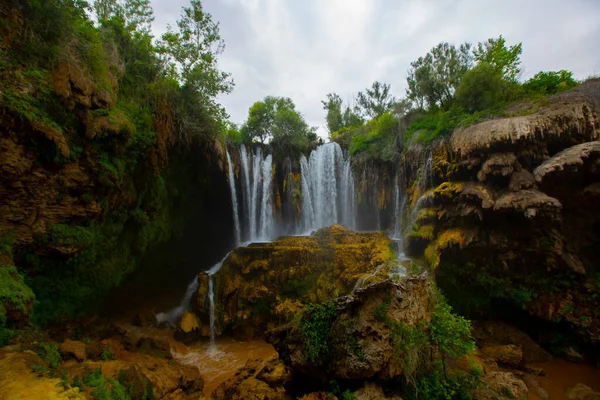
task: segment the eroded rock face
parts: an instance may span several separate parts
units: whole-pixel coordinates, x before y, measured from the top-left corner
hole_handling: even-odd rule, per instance
[[[330,346],[330,357],[326,362],[316,363],[310,360],[302,341],[300,328],[292,324],[287,325],[268,332],[267,338],[275,347],[283,361],[293,369],[318,380],[335,379],[365,379],[374,378],[382,380],[396,379],[404,373],[398,358],[394,356],[394,350],[389,325],[377,317],[377,310],[388,301],[387,314],[390,320],[401,322],[409,326],[429,322],[431,318],[430,303],[430,284],[425,273],[396,283],[389,280],[356,290],[353,294],[336,299],[336,315],[326,339]]]
[[[379,275],[372,273],[381,265],[380,274],[386,276],[386,265],[393,257],[389,239],[382,233],[360,233],[350,231],[339,225],[318,230],[313,236],[299,237],[285,237],[270,243],[257,243],[234,250],[214,277],[216,321],[217,335],[229,329],[237,339],[247,340],[256,335],[261,335],[270,323],[283,323],[297,313],[306,302],[321,302],[331,298],[334,293],[342,295],[350,292],[364,274],[371,274],[370,281],[377,280]],[[208,278],[203,272],[199,277],[199,288],[194,300],[196,311],[205,327],[209,325]]]
[[[594,312],[600,305],[600,286],[594,277],[595,267],[600,261],[599,253],[593,249],[600,245],[600,206],[600,79],[583,84],[575,90],[550,98],[548,104],[532,115],[488,121],[454,132],[448,142],[438,143],[433,149],[433,186],[412,203],[415,207],[428,210],[432,218],[420,219],[421,211],[414,221],[418,228],[409,235],[408,251],[417,256],[424,255],[431,265],[438,268],[436,275],[438,283],[449,297],[454,306],[464,313],[489,314],[495,311],[490,299],[500,299],[540,319],[551,322],[566,321],[582,340],[589,342],[600,342],[600,322]],[[415,187],[420,178],[415,174],[408,177],[408,187]]]

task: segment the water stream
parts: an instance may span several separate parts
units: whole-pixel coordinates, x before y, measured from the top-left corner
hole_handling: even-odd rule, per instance
[[[228,165],[228,173],[229,183],[232,200],[232,213],[234,221],[235,235],[235,247],[239,246],[241,238],[240,225],[237,197],[235,179],[235,175],[229,152],[227,151],[226,153]]]

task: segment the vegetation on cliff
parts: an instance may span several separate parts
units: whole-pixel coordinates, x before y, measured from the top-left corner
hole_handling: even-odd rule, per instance
[[[345,106],[337,94],[331,92],[323,103],[327,113],[326,120],[331,139],[348,148],[355,162],[375,161],[382,162],[394,162],[399,161],[400,153],[412,143],[428,144],[437,138],[449,134],[457,128],[468,126],[483,120],[495,117],[517,115],[530,112],[528,107],[514,107],[516,103],[527,101],[539,102],[546,96],[570,89],[578,85],[571,72],[563,70],[556,72],[540,72],[524,83],[519,82],[522,47],[521,43],[510,46],[503,37],[499,36],[473,46],[468,42],[457,47],[446,42],[440,43],[424,56],[413,62],[407,76],[407,90],[405,99],[396,99],[390,93],[390,86],[376,82],[365,92],[358,93],[355,107]]]
[[[10,282],[21,282],[21,273],[36,295],[36,321],[51,320],[63,315],[72,315],[98,303],[102,295],[119,283],[138,265],[141,257],[152,245],[170,238],[182,220],[175,208],[189,197],[193,179],[210,185],[210,169],[218,169],[213,154],[223,138],[225,112],[216,100],[218,95],[232,90],[232,80],[216,67],[217,58],[224,48],[217,24],[197,0],[184,9],[176,27],[170,27],[159,39],[151,35],[152,10],[147,0],[132,1],[98,0],[92,9],[86,2],[66,0],[5,2],[0,8],[0,117],[3,129],[0,135],[0,168],[3,172],[1,196],[5,202],[0,208],[1,235],[15,235],[10,258],[18,267],[2,266],[2,274],[13,278]],[[2,305],[8,299],[31,297],[26,286],[17,288],[12,284],[2,286]],[[211,161],[195,172],[191,167],[192,150]],[[14,320],[5,321],[3,312],[2,323],[21,324]],[[29,204],[41,210],[33,215]],[[98,17],[95,22],[88,17],[93,12]]]

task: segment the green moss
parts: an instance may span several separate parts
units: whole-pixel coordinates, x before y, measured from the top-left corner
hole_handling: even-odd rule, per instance
[[[58,347],[57,343],[41,342],[36,348],[36,352],[44,362],[45,362],[54,370],[58,368],[62,360]]]
[[[0,325],[7,324],[7,316],[10,311],[17,311],[27,316],[35,298],[34,294],[30,288],[24,282],[22,275],[18,272],[17,268],[11,265],[4,265],[0,264]]]

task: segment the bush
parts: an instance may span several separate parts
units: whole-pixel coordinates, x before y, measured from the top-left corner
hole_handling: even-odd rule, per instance
[[[536,74],[523,85],[525,89],[531,94],[552,95],[578,86],[579,82],[574,79],[571,71],[561,70],[557,72],[545,72],[543,71]]]

